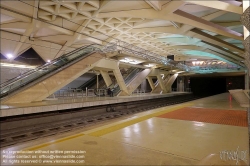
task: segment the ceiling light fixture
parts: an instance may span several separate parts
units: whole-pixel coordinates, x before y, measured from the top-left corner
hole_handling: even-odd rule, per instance
[[[22,68],[27,68],[32,69],[36,68],[36,66],[32,66],[24,65],[17,64],[5,63],[0,63],[1,67],[3,66],[4,67],[9,67]]]
[[[153,67],[155,65],[151,64],[148,64],[143,66],[149,67]]]
[[[9,53],[8,55],[7,53],[7,58],[10,59],[14,58],[13,57],[13,55]]]

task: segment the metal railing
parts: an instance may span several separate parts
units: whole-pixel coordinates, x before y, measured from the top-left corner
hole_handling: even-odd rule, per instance
[[[157,80],[154,84],[155,87],[158,86],[159,82],[159,80]]]
[[[192,92],[191,89],[192,88],[185,88],[184,92]]]
[[[232,70],[240,70],[244,69],[240,66],[236,65],[225,64],[223,65],[215,64],[217,65],[213,65],[199,66],[190,66],[190,71],[198,72],[203,73],[209,72],[229,70],[231,71]]]
[[[87,89],[86,87],[86,90],[78,89],[62,89],[56,92],[48,98],[68,99],[76,98],[91,97],[97,96],[99,97],[103,96],[107,96],[107,90],[105,89]]]
[[[172,92],[177,92],[177,88],[172,88]]]
[[[172,92],[192,92],[191,89],[192,88],[185,88],[184,90],[180,90],[177,88],[172,88]]]
[[[141,95],[146,93],[146,91],[141,89],[136,89],[136,90],[132,92],[132,94],[137,95]]]
[[[75,98],[82,97],[86,97],[86,91],[85,91],[81,89],[75,89],[67,90],[61,89],[63,90],[60,90],[54,93],[54,97],[57,98]]]

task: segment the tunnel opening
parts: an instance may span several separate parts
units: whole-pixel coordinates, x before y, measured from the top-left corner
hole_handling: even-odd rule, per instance
[[[203,95],[214,95],[222,93],[228,92],[228,90],[237,89],[244,89],[244,85],[245,79],[244,81],[244,76],[226,76],[222,77],[191,77],[190,80],[190,84],[193,94],[196,95],[200,96]]]

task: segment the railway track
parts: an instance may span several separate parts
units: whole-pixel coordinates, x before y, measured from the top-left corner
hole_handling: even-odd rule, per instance
[[[169,97],[153,99],[122,103],[106,105],[107,106],[98,106],[93,108],[89,108],[90,110],[86,108],[79,110],[80,109],[72,110],[63,110],[58,112],[54,112],[47,114],[42,114],[26,116],[15,117],[11,117],[6,119],[1,119],[0,147],[5,147],[13,145],[19,143],[37,139],[58,134],[69,131],[81,128],[101,122],[116,118],[141,112],[161,107],[178,104],[190,101],[201,98],[201,97],[194,96],[191,94],[187,95],[184,95]],[[32,125],[33,126],[18,127],[11,129],[2,130],[2,126],[10,124],[10,121],[13,125],[13,122],[18,125],[18,122],[24,121],[29,124],[29,121],[38,119],[39,118],[51,118],[51,122],[47,123]],[[67,114],[75,114],[81,111],[84,113],[96,109],[103,110],[102,113],[95,115],[89,115],[78,117],[71,119],[54,121],[53,119],[57,119],[57,116],[67,116]]]

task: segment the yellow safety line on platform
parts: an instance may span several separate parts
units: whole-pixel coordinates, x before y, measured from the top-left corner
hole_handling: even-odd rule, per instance
[[[53,144],[69,140],[75,138],[85,135],[86,134],[81,134],[83,133],[79,134],[78,134],[71,136],[56,140],[55,141],[46,143],[36,146],[26,149],[24,150],[30,151],[39,149]]]
[[[97,137],[102,136],[111,132],[113,132],[115,131],[126,127],[137,123],[151,118],[154,117],[170,112],[171,112],[184,107],[190,106],[193,104],[186,104],[184,105],[175,107],[167,109],[167,110],[162,111],[154,113],[144,116],[138,118],[125,122],[118,124],[117,124],[113,126],[98,130],[99,131],[95,131],[91,133],[87,134],[88,135]]]
[[[28,148],[24,150],[30,151],[39,149],[53,144],[58,143],[69,140],[75,138],[85,135],[95,136],[97,137],[102,136],[109,133],[126,127],[134,124],[151,118],[154,117],[170,112],[174,111],[181,108],[191,106],[192,104],[188,103],[190,104],[187,104],[170,108],[166,110],[154,113],[137,118],[129,121],[114,125],[114,126],[109,127],[102,129],[99,130],[88,134],[84,134],[82,133],[56,140],[55,141],[46,143],[29,148]]]

